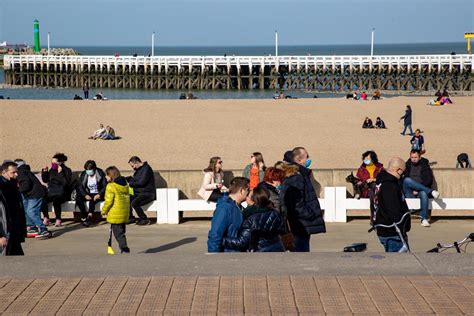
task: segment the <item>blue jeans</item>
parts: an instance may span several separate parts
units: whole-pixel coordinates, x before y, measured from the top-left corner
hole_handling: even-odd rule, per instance
[[[294,252],[310,252],[310,237],[312,237],[308,234],[302,235],[298,235],[294,234]]]
[[[47,230],[46,226],[44,225],[40,215],[43,202],[43,198],[33,199],[31,199],[23,197],[23,202],[25,211],[27,226],[32,227],[37,227],[40,231],[44,231]]]
[[[429,218],[428,214],[428,210],[429,198],[428,196],[433,190],[414,180],[406,176],[403,181],[403,191],[406,198],[420,198],[420,207],[421,211],[420,214],[423,220]],[[418,191],[418,196],[413,195],[413,191]]]
[[[403,129],[402,133],[404,136],[407,129],[408,127],[410,131],[410,135],[413,135],[413,132],[411,124],[407,125],[404,125],[404,129]]]
[[[385,252],[397,252],[402,248],[403,244],[403,243],[399,236],[392,236],[386,237],[378,236],[379,239],[385,250]]]

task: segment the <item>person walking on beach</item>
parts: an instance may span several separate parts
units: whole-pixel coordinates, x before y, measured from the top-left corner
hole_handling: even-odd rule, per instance
[[[103,170],[97,167],[95,160],[87,160],[84,165],[84,171],[79,176],[79,181],[76,187],[76,206],[80,209],[82,226],[90,227],[90,220],[95,210],[96,204],[104,200],[105,192],[107,184],[106,176]],[[88,202],[88,206],[86,209],[86,202]]]
[[[429,194],[434,198],[439,198],[439,192],[431,188],[433,183],[433,173],[428,161],[426,158],[422,158],[419,150],[412,149],[410,153],[410,158],[406,162],[406,172],[403,181],[403,189],[404,193],[407,198],[420,198],[421,220],[421,226],[426,227],[430,227],[428,211],[429,199]]]
[[[228,195],[227,192],[218,200],[216,210],[214,211],[211,223],[211,227],[209,231],[207,244],[209,253],[224,252],[235,252],[236,250],[229,249],[224,246],[223,241],[225,237],[235,238],[243,222],[243,217],[241,209],[241,203],[245,201],[250,191],[249,186],[249,179],[242,177],[234,177],[231,181]]]
[[[389,162],[387,169],[381,171],[377,177],[374,197],[371,201],[371,221],[375,224],[391,225],[401,220],[402,216],[409,211],[407,204],[400,185],[399,181],[405,170],[405,162],[400,158],[392,158]],[[381,227],[376,229],[379,240],[386,252],[397,252],[403,247],[403,243],[395,228],[385,228]],[[410,218],[408,215],[405,221],[399,227],[407,243],[408,239],[406,233],[410,231],[411,225]]]
[[[221,158],[217,156],[210,158],[209,166],[203,170],[204,174],[202,183],[200,188],[197,194],[201,197],[206,201],[211,202],[215,202],[228,190],[223,183],[224,183],[224,173],[222,167],[223,162]]]
[[[259,152],[254,152],[251,156],[250,164],[249,164],[244,168],[242,176],[250,180],[250,190],[254,189],[263,180],[266,167],[264,162],[263,155]]]
[[[84,99],[88,100],[89,98],[89,87],[87,83],[83,86]]]
[[[136,212],[139,218],[136,223],[138,225],[150,225],[151,223],[142,209],[143,206],[156,200],[156,190],[154,172],[147,162],[142,162],[140,158],[136,156],[132,156],[129,160],[129,164],[135,172],[132,177],[128,177],[127,179],[130,186],[133,190],[133,194],[131,198],[130,220],[134,221],[132,209]]]
[[[50,238],[51,234],[41,219],[41,211],[43,203],[47,193],[47,189],[31,171],[30,166],[22,159],[16,159],[15,162],[17,164],[18,174],[17,180],[19,190],[22,196],[22,200],[26,217],[27,231],[27,237],[44,238]]]
[[[117,167],[111,166],[106,169],[107,186],[105,192],[105,201],[101,213],[107,217],[107,222],[111,224],[111,229],[119,245],[121,253],[129,253],[130,251],[127,243],[126,234],[126,224],[129,218],[130,202],[129,186],[125,178],[120,173]]]
[[[413,136],[412,123],[412,110],[410,105],[407,105],[405,113],[405,115],[401,117],[399,121],[404,120],[404,128],[400,135],[402,135],[404,136],[407,129],[407,127],[410,131],[410,136]]]
[[[310,238],[312,234],[325,233],[326,231],[325,224],[319,202],[311,180],[312,172],[309,168],[312,162],[307,151],[304,147],[295,147],[292,152],[292,163],[298,167],[299,172],[285,179],[282,186],[280,196],[282,207],[286,207],[286,212],[291,230],[294,236],[294,252],[310,252]]]
[[[19,192],[17,179],[18,175],[17,165],[13,161],[9,161],[2,164],[1,168],[0,185],[0,192],[2,203],[4,207],[0,210],[0,229],[0,246],[4,255],[11,256],[24,254],[21,244],[25,241],[26,231],[26,219],[20,192]]]
[[[44,224],[49,226],[50,222],[47,206],[48,202],[52,202],[56,218],[55,225],[57,228],[62,226],[61,214],[62,212],[62,203],[70,200],[72,185],[73,187],[72,173],[71,169],[66,166],[67,156],[62,153],[56,153],[51,160],[51,170],[47,167],[43,168],[41,173],[42,181],[48,184],[48,190],[47,199],[43,204],[43,208]]]

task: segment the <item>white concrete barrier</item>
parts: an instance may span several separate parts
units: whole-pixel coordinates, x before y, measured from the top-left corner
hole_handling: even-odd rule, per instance
[[[179,190],[175,188],[156,189],[157,196],[157,200],[144,206],[143,209],[149,212],[156,212],[157,224],[179,224],[180,212],[194,211],[215,211],[216,204],[199,199],[191,199],[179,200]],[[369,199],[360,199],[346,198],[346,187],[326,187],[324,198],[319,199],[321,209],[324,210],[324,218],[326,222],[347,222],[348,211],[353,210],[358,210],[363,211],[357,215],[366,216],[370,214],[370,203]],[[470,212],[465,215],[474,216],[474,198],[443,198],[439,199],[430,199],[429,204],[429,209],[434,210],[465,210]],[[75,208],[75,201],[69,201],[62,204],[62,212],[75,212],[79,210]],[[406,200],[410,209],[420,209],[420,200],[415,198]],[[96,212],[100,212],[104,202],[100,202],[96,207]],[[52,205],[49,203],[49,211],[53,210]],[[449,211],[442,215],[450,215]]]

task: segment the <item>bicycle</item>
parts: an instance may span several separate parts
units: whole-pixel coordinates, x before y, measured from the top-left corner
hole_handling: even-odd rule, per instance
[[[372,224],[372,227],[368,230],[368,234],[369,233],[378,228],[395,228],[395,229],[399,236],[403,244],[402,248],[397,252],[400,253],[411,253],[408,243],[399,227],[397,226],[399,225],[404,221],[406,217],[414,213],[410,211],[403,214],[399,222],[394,223],[390,225],[378,224]]]
[[[457,253],[466,253],[467,246],[472,242],[474,241],[474,232],[472,233],[471,233],[462,240],[453,242],[453,244],[444,244],[438,243],[436,247],[431,249],[426,252],[428,253],[440,253],[452,248],[455,248]],[[460,248],[464,245],[465,245],[464,249]]]

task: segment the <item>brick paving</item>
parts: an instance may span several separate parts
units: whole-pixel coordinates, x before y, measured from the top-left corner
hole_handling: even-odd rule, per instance
[[[321,276],[284,276],[184,276],[77,278],[15,279],[0,278],[0,314],[5,315],[119,315],[281,315],[426,315],[431,314],[474,315],[474,276]]]

